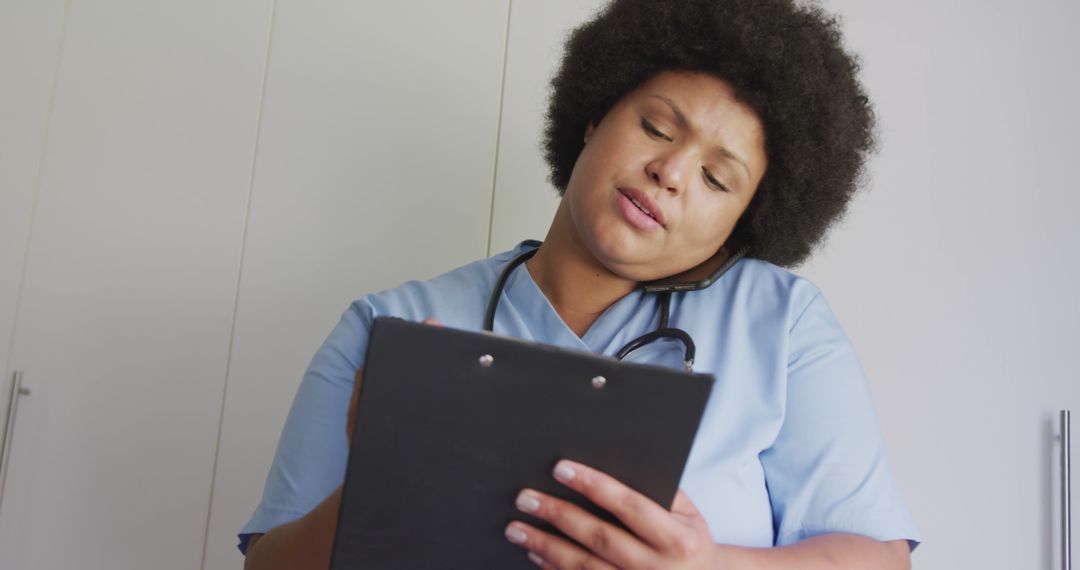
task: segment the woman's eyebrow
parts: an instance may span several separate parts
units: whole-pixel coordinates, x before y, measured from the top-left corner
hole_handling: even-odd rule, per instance
[[[688,120],[675,103],[668,98],[660,95],[651,95],[650,97],[658,99],[665,103],[672,111],[675,115],[677,122],[684,128],[690,129],[691,126]]]
[[[668,98],[660,95],[650,95],[650,97],[658,99],[666,104],[674,114],[677,121],[681,127],[687,130],[694,130],[694,128],[690,123],[686,117],[674,102]],[[752,178],[748,167],[744,159],[739,156],[725,147],[719,145],[714,148],[721,155],[738,163],[744,169],[748,182]]]

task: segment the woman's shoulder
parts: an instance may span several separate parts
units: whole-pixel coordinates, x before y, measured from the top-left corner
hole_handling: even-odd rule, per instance
[[[457,328],[478,328],[482,322],[488,299],[501,271],[510,260],[520,252],[535,246],[533,241],[524,241],[512,249],[486,258],[480,259],[425,280],[410,280],[398,286],[366,295],[353,302],[353,310],[365,311],[368,317],[391,316],[412,320],[434,318],[445,325]]]
[[[705,315],[719,311],[758,321],[765,319],[790,324],[817,298],[821,296],[821,290],[808,279],[784,268],[763,260],[746,258],[737,263],[711,286],[703,290],[685,294],[684,301]]]

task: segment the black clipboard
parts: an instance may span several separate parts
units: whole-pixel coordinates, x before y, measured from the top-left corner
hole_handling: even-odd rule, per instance
[[[609,357],[498,336],[412,323],[397,318],[376,318],[370,336],[332,556],[331,570],[402,568],[534,568],[522,549],[507,542],[502,532],[512,518],[554,531],[552,527],[515,509],[514,498],[526,486],[570,500],[609,520],[615,519],[554,480],[550,474],[558,458],[568,458],[601,469],[670,509],[714,379],[710,376],[650,365],[619,362]]]

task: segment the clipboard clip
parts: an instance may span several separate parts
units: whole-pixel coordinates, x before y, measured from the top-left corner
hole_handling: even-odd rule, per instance
[[[494,363],[495,359],[493,355],[489,354],[483,354],[478,359],[478,364],[483,368],[490,368]],[[590,382],[593,388],[598,389],[603,389],[608,380],[603,376],[599,375],[592,378]]]

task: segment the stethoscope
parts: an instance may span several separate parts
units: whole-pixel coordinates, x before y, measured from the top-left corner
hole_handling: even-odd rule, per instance
[[[682,342],[684,346],[684,363],[686,371],[691,372],[695,357],[696,348],[691,336],[684,330],[668,326],[672,292],[680,290],[695,290],[709,286],[730,269],[736,262],[747,254],[747,248],[743,248],[728,257],[724,263],[705,280],[689,284],[670,284],[660,285],[653,283],[641,285],[648,292],[659,293],[660,316],[658,328],[626,343],[615,355],[616,360],[623,360],[631,353],[659,339],[670,338]],[[516,255],[502,271],[490,296],[484,319],[484,331],[493,332],[494,318],[498,303],[506,282],[514,269],[534,256],[538,250],[539,246]]]

